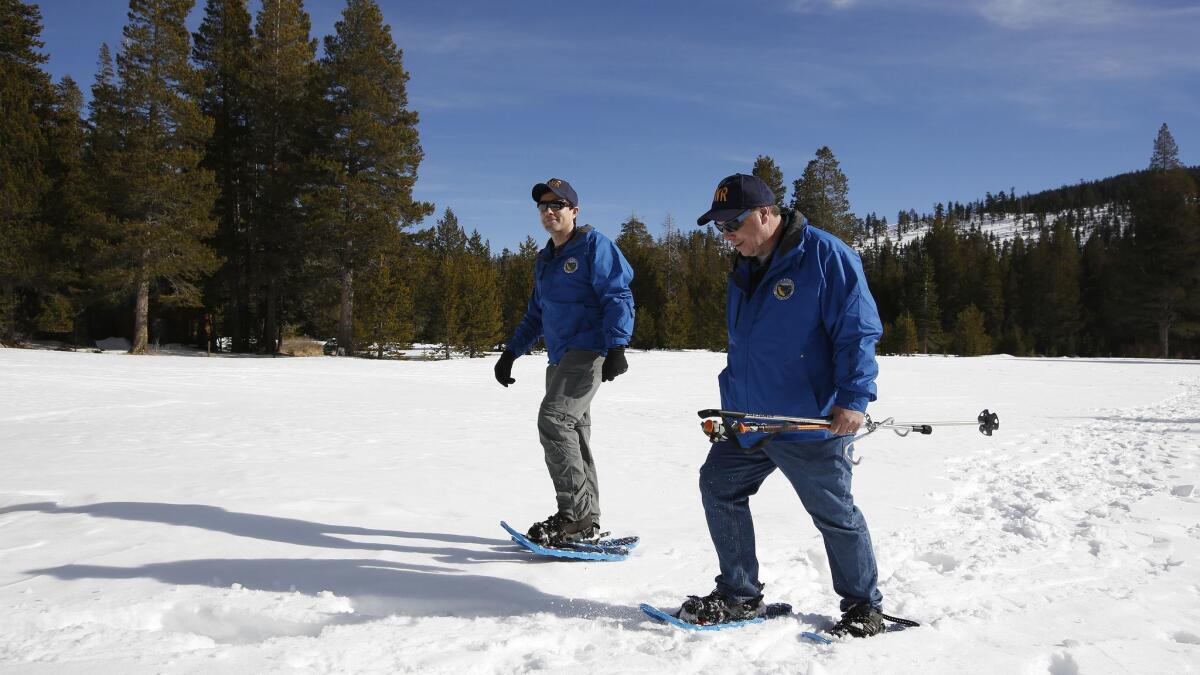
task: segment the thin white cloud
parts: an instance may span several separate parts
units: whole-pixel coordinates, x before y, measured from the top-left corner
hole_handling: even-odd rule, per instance
[[[1200,6],[1192,3],[1150,3],[1131,0],[960,0],[956,2],[944,0],[789,0],[785,6],[791,12],[810,13],[834,10],[875,9],[916,10],[945,13],[958,13],[967,12],[981,17],[990,23],[1009,29],[1026,29],[1050,26],[1118,26],[1133,23],[1150,23],[1163,21],[1196,20],[1200,17]]]
[[[1137,11],[1123,6],[1116,0],[977,0],[965,4],[970,5],[987,20],[1007,28],[1024,28],[1049,24],[1069,23],[1082,24],[1112,24],[1129,17]]]
[[[790,0],[788,4],[788,9],[795,12],[802,13],[807,13],[829,9],[839,10],[846,9],[862,4],[862,0]],[[867,0],[868,4],[871,0]]]

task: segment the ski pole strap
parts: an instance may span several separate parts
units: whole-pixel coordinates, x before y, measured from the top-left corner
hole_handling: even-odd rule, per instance
[[[782,432],[780,431],[775,431],[770,433],[756,442],[750,448],[742,448],[742,452],[746,454],[754,454],[771,442]]]

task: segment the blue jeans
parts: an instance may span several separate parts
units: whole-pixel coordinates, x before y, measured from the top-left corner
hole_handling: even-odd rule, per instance
[[[821,533],[831,568],[834,591],[841,597],[842,612],[864,601],[880,609],[883,596],[877,588],[877,567],[867,525],[851,494],[851,465],[843,455],[844,447],[853,439],[846,436],[812,441],[773,441],[757,452],[746,454],[736,443],[726,440],[714,444],[700,472],[700,488],[710,535],[719,559],[721,574],[715,578],[717,590],[734,599],[745,601],[760,595],[754,531],[749,499],[772,472],[778,467],[791,483],[806,510]]]

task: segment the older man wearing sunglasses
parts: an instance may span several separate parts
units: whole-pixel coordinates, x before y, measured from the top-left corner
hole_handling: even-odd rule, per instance
[[[550,361],[546,374],[546,392],[539,410],[538,428],[545,459],[556,492],[557,512],[530,527],[527,537],[536,543],[551,546],[594,540],[601,536],[599,496],[596,469],[590,444],[590,404],[600,384],[625,373],[628,367],[624,352],[633,333],[634,309],[630,287],[633,271],[619,249],[610,239],[589,226],[576,226],[579,209],[578,194],[566,180],[553,178],[533,186],[532,197],[537,206],[542,226],[551,237],[535,261],[534,287],[523,318],[495,367],[496,380],[505,387],[515,382],[511,375],[512,362],[544,337]]]
[[[831,633],[865,638],[882,631],[882,596],[877,587],[876,562],[867,525],[850,492],[851,466],[845,450],[864,421],[867,403],[876,399],[875,344],[883,332],[858,254],[839,239],[809,224],[803,213],[777,208],[772,190],[757,177],[737,173],[719,182],[709,211],[697,219],[700,226],[711,221],[738,252],[728,286],[728,364],[719,377],[721,407],[727,410],[799,417],[829,417],[829,430],[731,434],[713,445],[700,473],[701,498],[720,567],[715,590],[706,597],[689,596],[678,616],[690,621],[709,624],[750,619],[765,612],[748,499],[777,467],[790,482],[823,538],[843,616]]]

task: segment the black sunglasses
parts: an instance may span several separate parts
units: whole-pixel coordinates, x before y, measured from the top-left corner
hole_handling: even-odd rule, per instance
[[[537,207],[539,211],[544,212],[549,209],[556,211],[558,211],[569,206],[569,202],[562,200],[553,200],[555,201],[543,202],[538,202]]]
[[[733,219],[722,221],[713,221],[714,225],[719,232],[726,233],[731,233],[737,231],[741,226],[743,221],[753,209],[747,209]]]

